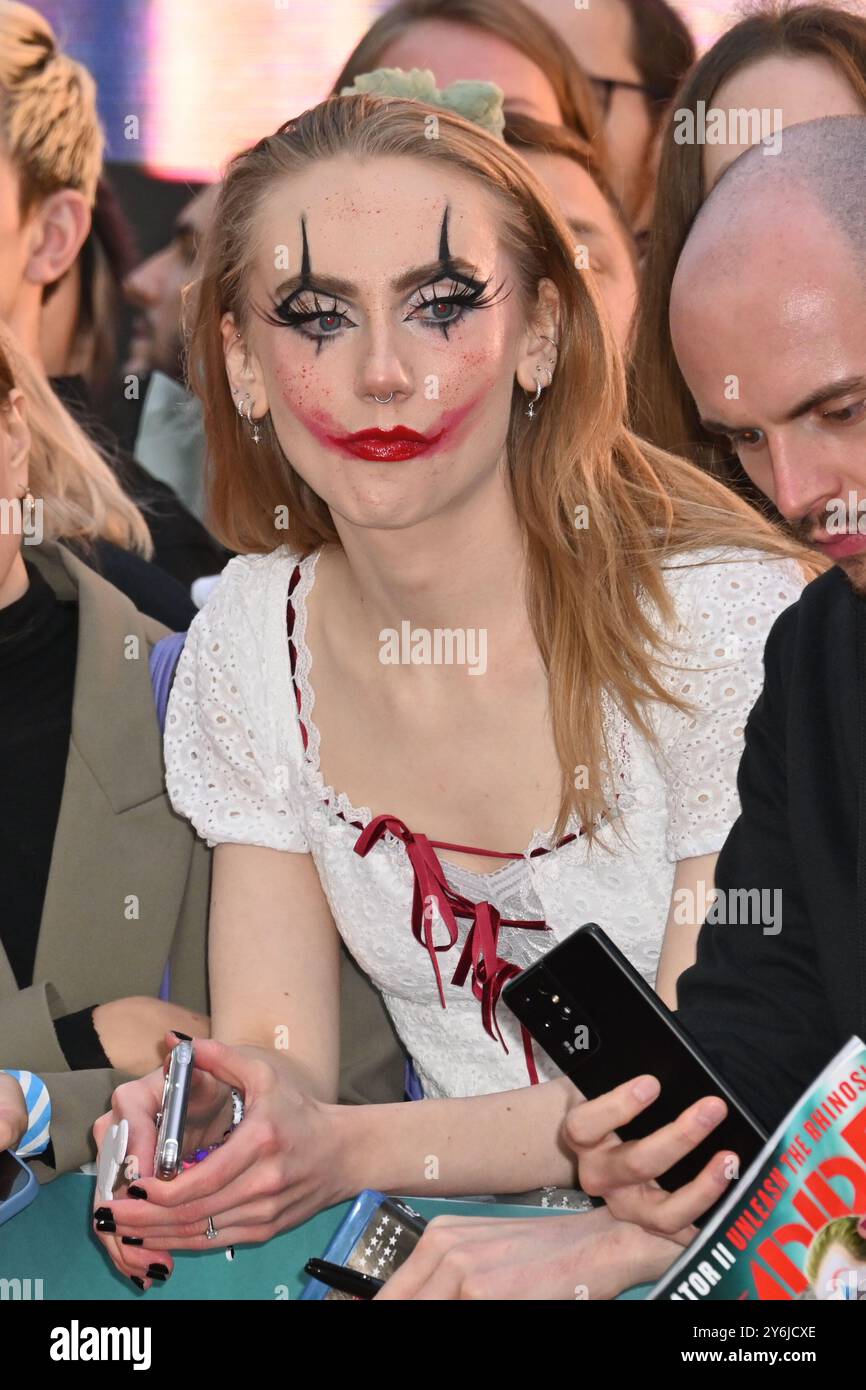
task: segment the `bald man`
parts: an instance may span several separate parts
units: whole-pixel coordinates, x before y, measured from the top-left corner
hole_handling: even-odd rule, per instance
[[[678,981],[679,1017],[737,1092],[772,1129],[853,1033],[866,1040],[866,325],[866,214],[862,172],[866,165],[866,117],[834,117],[785,129],[781,152],[768,160],[759,146],[734,162],[703,206],[684,249],[672,289],[671,324],[677,359],[706,426],[728,437],[747,472],[801,535],[835,563],[779,618],[766,644],[764,689],[749,718],[739,777],[741,812],[717,861],[716,886],[727,904],[744,892],[781,892],[781,932],[749,925],[703,925],[696,962]],[[669,1196],[652,1182],[717,1125],[700,1101],[671,1126],[637,1143],[620,1144],[613,1132],[653,1102],[636,1098],[633,1081],[572,1111],[567,1124],[585,1190],[604,1196],[614,1215],[683,1241],[693,1233],[691,1223],[716,1202],[727,1180],[716,1159],[692,1183]]]

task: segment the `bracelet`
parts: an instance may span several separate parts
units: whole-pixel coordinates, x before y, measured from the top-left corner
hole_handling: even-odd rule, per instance
[[[221,1141],[217,1141],[202,1149],[198,1149],[183,1159],[181,1166],[184,1170],[193,1167],[198,1163],[206,1159],[209,1154],[221,1146],[224,1141],[239,1125],[244,1115],[244,1100],[242,1094],[232,1086],[231,1090],[232,1106],[232,1122],[230,1128],[225,1131]]]

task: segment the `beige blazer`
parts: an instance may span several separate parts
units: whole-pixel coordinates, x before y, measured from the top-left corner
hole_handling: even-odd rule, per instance
[[[51,1132],[57,1168],[31,1160],[41,1182],[93,1159],[92,1124],[110,1105],[112,1090],[129,1077],[114,1069],[69,1071],[51,1020],[106,1001],[137,995],[158,996],[166,961],[171,960],[171,999],[207,1014],[207,929],[210,853],[188,823],[173,812],[165,790],[162,751],[148,663],[149,651],[166,629],[137,610],[129,599],[60,545],[45,543],[26,552],[59,597],[79,601],[79,633],[70,745],[31,987],[20,990],[0,944],[0,1066],[31,1069],[47,1082],[52,1105]],[[343,954],[341,1099],[348,1101],[401,1100],[404,1058],[378,995]]]

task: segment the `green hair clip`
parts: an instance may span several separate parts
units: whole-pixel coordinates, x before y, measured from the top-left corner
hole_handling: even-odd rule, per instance
[[[414,68],[408,72],[400,68],[380,68],[368,73],[360,74],[351,85],[341,89],[340,95],[351,95],[361,93],[416,100],[451,111],[478,125],[496,138],[502,139],[505,122],[503,110],[504,94],[499,86],[485,81],[459,80],[440,90],[436,86],[432,70]]]

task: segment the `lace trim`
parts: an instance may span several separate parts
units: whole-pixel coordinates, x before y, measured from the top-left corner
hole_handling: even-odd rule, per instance
[[[312,655],[306,640],[307,620],[307,602],[314,582],[316,565],[321,551],[317,550],[298,562],[298,583],[290,586],[288,599],[292,617],[290,646],[295,647],[292,674],[305,750],[304,767],[307,779],[318,799],[333,816],[359,829],[366,829],[373,819],[372,808],[354,805],[348,796],[327,783],[321,768],[321,735],[314,718],[315,691],[311,681]],[[553,844],[554,826],[546,830],[534,829],[528,845],[516,860],[490,872],[477,873],[467,869],[474,879],[487,882],[499,881],[517,863],[531,863],[532,859],[555,852],[584,834],[583,828],[572,813],[561,840]],[[619,742],[620,780],[624,778],[624,767],[628,761],[627,739],[621,721],[617,721],[614,703],[605,692],[603,696],[603,716],[606,739],[610,748]],[[402,857],[404,847],[399,839],[388,830],[381,839],[390,851]],[[618,799],[608,773],[613,799]],[[443,866],[447,868],[450,861],[442,860]]]

